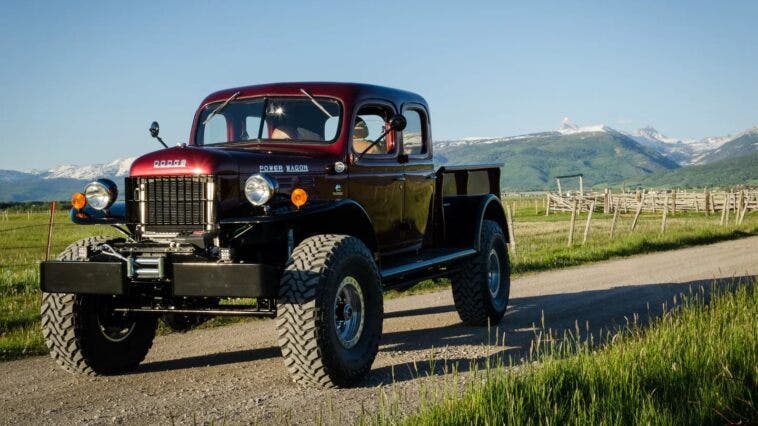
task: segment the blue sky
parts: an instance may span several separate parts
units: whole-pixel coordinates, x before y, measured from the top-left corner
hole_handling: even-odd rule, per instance
[[[468,136],[505,136],[557,128],[564,115],[583,125],[602,123],[625,131],[651,124],[666,135],[695,138],[739,132],[758,123],[758,32],[755,28],[758,2],[651,1],[647,2],[425,2],[421,1],[325,2],[54,2],[29,2],[4,3],[0,17],[0,145],[0,169],[46,168],[61,163],[88,164],[145,153],[160,147],[146,132],[150,122],[158,119],[166,142],[186,142],[194,110],[205,95],[220,88],[273,81],[312,80],[371,82],[420,92],[431,104],[434,137],[438,140]]]

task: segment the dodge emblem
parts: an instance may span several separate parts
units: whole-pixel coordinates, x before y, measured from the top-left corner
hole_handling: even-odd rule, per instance
[[[186,167],[186,159],[175,159],[173,160],[155,160],[153,164],[153,168],[182,168]]]

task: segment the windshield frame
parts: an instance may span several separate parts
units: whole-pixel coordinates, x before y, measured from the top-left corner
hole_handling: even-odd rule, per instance
[[[287,139],[253,138],[244,140],[210,143],[197,143],[205,138],[201,133],[205,130],[206,124],[203,123],[203,116],[206,110],[212,111],[212,108],[221,105],[225,100],[221,100],[207,103],[203,105],[198,109],[195,128],[193,138],[193,145],[201,147],[208,146],[266,145],[264,144],[279,145],[297,145],[301,144],[310,145],[331,145],[338,141],[341,136],[345,113],[345,105],[340,98],[332,96],[315,95],[313,96],[317,101],[324,100],[336,102],[339,108],[339,113],[335,116],[338,120],[334,137],[329,140]],[[244,102],[259,99],[264,102],[264,113],[261,119],[261,129],[265,120],[267,106],[270,99],[288,99],[304,100],[310,103],[311,101],[306,95],[286,95],[264,94],[266,95],[242,96],[236,98],[227,105],[224,109],[230,105],[239,102]],[[223,110],[217,114],[223,116]]]

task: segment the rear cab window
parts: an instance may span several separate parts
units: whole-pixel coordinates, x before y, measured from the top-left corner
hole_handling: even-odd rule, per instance
[[[426,158],[428,151],[428,133],[429,135],[426,115],[422,108],[417,106],[410,106],[403,109],[403,116],[406,118],[407,124],[405,128],[402,132],[402,137],[403,153],[411,158]]]

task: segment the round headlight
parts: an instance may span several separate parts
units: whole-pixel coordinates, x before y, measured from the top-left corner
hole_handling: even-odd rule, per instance
[[[256,206],[260,206],[268,202],[278,188],[278,184],[276,180],[268,176],[260,174],[256,174],[249,177],[245,183],[244,190],[246,196],[250,203]]]
[[[97,179],[99,180],[89,183],[85,188],[84,193],[88,205],[97,210],[104,210],[111,206],[116,199],[118,194],[117,187],[115,183],[107,179]]]

